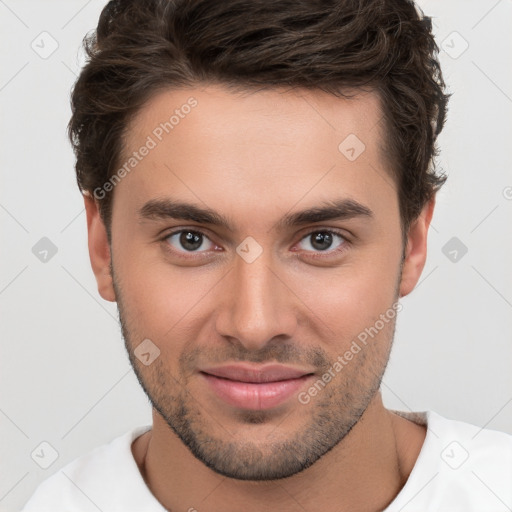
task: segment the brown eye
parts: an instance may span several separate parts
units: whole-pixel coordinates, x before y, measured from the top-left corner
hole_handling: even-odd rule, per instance
[[[306,235],[301,241],[302,247],[304,250],[316,252],[318,251],[323,252],[334,252],[346,242],[345,238],[341,235],[333,231],[325,230],[317,230]]]
[[[165,239],[173,249],[179,252],[203,252],[201,248],[208,250],[208,245],[213,246],[215,245],[202,233],[197,231],[187,230],[181,230],[170,234]]]

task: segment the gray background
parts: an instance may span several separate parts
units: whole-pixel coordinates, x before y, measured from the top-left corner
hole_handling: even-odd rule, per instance
[[[76,457],[138,425],[151,423],[150,406],[131,371],[121,338],[115,305],[100,299],[87,256],[85,213],[73,172],[74,159],[64,131],[69,117],[68,95],[83,58],[78,51],[83,35],[95,26],[104,0],[56,1],[0,0],[1,65],[0,70],[1,139],[0,168],[2,183],[0,194],[1,247],[0,286],[1,327],[0,398],[0,511],[18,511],[39,482]],[[419,4],[434,19],[445,77],[452,95],[447,125],[440,139],[440,165],[450,176],[439,196],[429,240],[429,258],[418,288],[402,302],[395,344],[382,388],[387,407],[404,410],[434,410],[445,416],[512,433],[512,235],[512,193],[511,122],[512,106],[511,41],[512,1],[424,0]],[[39,253],[45,236],[57,247],[56,255]],[[51,448],[40,443],[48,442],[58,455],[54,462]]]

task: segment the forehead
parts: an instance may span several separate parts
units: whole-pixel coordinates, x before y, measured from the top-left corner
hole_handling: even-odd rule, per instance
[[[360,93],[350,98],[340,98],[322,91],[298,89],[274,89],[243,91],[233,91],[219,85],[209,86],[163,91],[149,100],[128,126],[121,163],[125,163],[145,146],[150,148],[116,188],[115,195],[126,194],[140,207],[143,201],[171,192],[198,204],[219,205],[219,201],[236,216],[236,204],[258,210],[271,208],[280,203],[285,210],[300,200],[304,207],[342,195],[364,203],[396,199],[396,188],[387,170],[382,137],[382,115],[379,96],[372,92]]]
[[[368,147],[374,142],[381,143],[380,132],[383,118],[379,94],[375,92],[347,91],[350,97],[338,97],[317,89],[309,90],[300,88],[242,89],[233,90],[221,85],[207,85],[200,87],[163,91],[153,96],[141,109],[128,126],[126,142],[128,147],[138,139],[152,133],[157,139],[170,133],[179,136],[180,132],[192,131],[198,136],[205,135],[204,142],[217,142],[221,138],[227,138],[234,143],[248,142],[252,147],[263,141],[268,146],[268,129],[280,136],[274,141],[276,145],[283,145],[288,141],[299,141],[305,136],[310,136],[312,131],[322,135],[329,134],[336,141],[341,137],[352,133],[359,136]]]

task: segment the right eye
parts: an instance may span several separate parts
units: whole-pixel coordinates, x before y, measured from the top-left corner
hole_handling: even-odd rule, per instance
[[[163,240],[167,242],[166,246],[168,247],[171,252],[180,254],[193,253],[200,253],[207,252],[208,246],[211,248],[216,246],[205,234],[200,231],[188,229],[180,229],[167,234]]]

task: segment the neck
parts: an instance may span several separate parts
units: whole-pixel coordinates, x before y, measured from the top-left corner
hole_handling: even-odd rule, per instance
[[[358,422],[343,440],[314,464],[302,472],[284,479],[260,482],[231,479],[216,473],[194,457],[156,411],[153,411],[153,429],[137,439],[132,448],[135,459],[148,486],[157,499],[170,511],[187,510],[207,510],[211,512],[234,512],[242,509],[247,512],[259,512],[263,504],[271,503],[282,512],[290,512],[302,509],[328,512],[361,511],[376,511],[384,509],[395,497],[404,485],[413,467],[425,438],[425,429],[386,410],[378,392]]]

